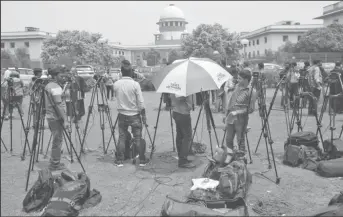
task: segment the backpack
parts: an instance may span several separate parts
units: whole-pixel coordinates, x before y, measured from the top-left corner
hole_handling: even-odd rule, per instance
[[[51,173],[48,169],[44,169],[39,171],[38,179],[37,180],[28,192],[23,201],[23,210],[27,213],[37,211],[39,211],[45,207],[48,203],[50,199],[54,192],[54,179]]]
[[[204,178],[208,178],[219,181],[219,185],[217,187],[216,192],[219,197],[215,195],[215,198],[220,199],[230,199],[245,198],[248,191],[252,182],[252,176],[248,170],[244,160],[234,160],[229,164],[224,167],[220,166],[214,162],[210,161],[210,162],[206,169],[203,175]]]
[[[301,164],[306,163],[304,167],[303,168],[311,170],[313,170],[313,166],[313,162],[317,162],[320,158],[320,153],[318,148],[316,148],[309,146],[299,145],[301,146],[293,145],[290,144],[285,146],[284,157],[283,163],[291,166],[296,167],[300,165]],[[311,163],[312,164],[311,166],[307,166]]]
[[[339,158],[343,157],[343,140],[339,139],[334,139],[332,144],[331,142],[331,139],[324,141],[323,146],[325,152],[328,153],[329,157],[330,158],[332,159]]]
[[[42,216],[77,216],[83,205],[90,195],[90,181],[87,175],[83,173],[79,173],[77,176],[77,180],[75,181],[66,182],[56,190],[49,202],[49,203],[43,212]]]

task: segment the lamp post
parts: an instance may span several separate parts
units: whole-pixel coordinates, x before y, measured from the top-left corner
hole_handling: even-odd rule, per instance
[[[246,39],[242,39],[241,42],[242,45],[243,43],[244,53],[244,61],[246,58],[246,47],[249,42],[250,41]]]

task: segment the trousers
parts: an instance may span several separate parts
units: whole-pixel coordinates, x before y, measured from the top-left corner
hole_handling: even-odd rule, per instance
[[[139,158],[141,160],[145,160],[145,147],[141,144],[142,130],[142,124],[141,115],[139,114],[133,116],[129,116],[125,115],[119,113],[118,116],[119,138],[119,142],[118,149],[116,154],[117,160],[124,160],[126,139],[131,139],[127,137],[128,133],[128,128],[130,125],[135,144],[138,148]]]
[[[55,166],[59,164],[61,160],[61,151],[63,135],[63,128],[61,125],[60,121],[51,119],[48,119],[48,122],[49,126],[52,136],[52,144],[51,151],[50,164]]]
[[[317,109],[319,100],[320,99],[321,91],[320,89],[312,88],[312,91],[311,91],[313,94],[317,99],[317,103],[316,104],[312,98],[309,98],[309,101],[308,114],[312,114],[313,115],[317,113]]]
[[[226,133],[226,143],[227,147],[233,150],[234,148],[234,139],[236,135],[237,143],[238,147],[240,151],[242,151],[246,152],[245,143],[245,135],[246,127],[248,123],[248,117],[246,116],[238,115],[237,118],[233,124],[227,124],[226,127],[227,132]]]
[[[191,115],[189,114],[182,114],[177,112],[173,112],[173,118],[175,122],[176,126],[176,146],[178,154],[179,160],[180,162],[185,161],[187,161],[187,157],[189,153],[189,149],[191,144],[192,138],[192,134]]]

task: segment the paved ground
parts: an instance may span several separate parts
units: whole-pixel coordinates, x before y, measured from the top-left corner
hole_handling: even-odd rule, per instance
[[[82,211],[80,216],[102,215],[137,215],[142,216],[159,214],[166,195],[170,195],[181,199],[189,193],[192,178],[200,177],[207,163],[206,156],[196,156],[195,161],[197,168],[193,170],[177,168],[177,163],[172,147],[172,139],[169,113],[162,110],[157,131],[156,142],[156,152],[153,157],[152,165],[143,169],[136,167],[129,162],[122,168],[113,167],[111,155],[101,158],[102,154],[101,130],[99,126],[99,116],[96,111],[90,119],[90,129],[87,139],[87,148],[95,151],[89,153],[81,160],[91,180],[91,187],[99,190],[103,197],[102,201],[98,206]],[[343,189],[342,179],[328,179],[320,177],[312,172],[296,168],[291,168],[281,164],[284,142],[287,136],[284,112],[273,110],[270,116],[270,126],[274,143],[273,147],[276,159],[277,174],[281,177],[281,182],[278,186],[272,182],[276,179],[274,169],[264,173],[271,181],[258,175],[258,173],[267,170],[266,148],[263,139],[257,153],[253,158],[253,164],[249,165],[250,171],[254,174],[253,181],[249,194],[248,201],[250,215],[260,215],[251,209],[258,199],[263,203],[265,213],[269,215],[292,215],[305,216],[326,205],[332,196]],[[24,138],[19,119],[15,118],[13,125],[13,153],[18,155],[13,157],[8,153],[1,153],[1,215],[28,215],[21,211],[22,207],[22,201],[25,195],[25,185],[29,160],[28,156],[24,162],[20,160]],[[146,102],[149,130],[152,136],[156,119],[160,95],[152,92],[144,92]],[[261,129],[261,122],[257,111],[250,118],[249,125],[252,129],[249,134],[250,148],[254,152]],[[209,138],[203,115],[201,117],[195,140],[209,145]],[[304,130],[315,131],[316,127],[314,118],[305,116],[302,121],[305,125]],[[2,138],[9,149],[10,144],[9,133],[9,121],[3,125]],[[329,138],[328,126],[329,120],[326,112],[323,123],[324,138]],[[71,164],[64,160],[72,171],[81,171],[80,165],[76,162]],[[29,185],[30,187],[37,178],[37,168],[31,174]],[[343,124],[343,116],[339,114],[336,118],[337,128]],[[37,167],[45,166],[47,160],[41,155]],[[220,123],[222,118],[221,114],[214,114],[215,123]],[[106,145],[109,138],[108,124],[106,123],[105,135]],[[199,108],[192,115],[192,121],[194,127]],[[47,129],[45,136],[45,145],[51,134]],[[27,97],[24,102],[24,108],[27,114],[28,108]],[[267,93],[269,100],[274,92],[271,88]],[[79,149],[78,142],[73,134],[74,145]],[[279,95],[275,103],[275,107],[280,107]],[[219,128],[217,132],[221,141],[223,133]],[[112,108],[113,122],[117,114]],[[33,131],[30,131],[29,139],[31,144]],[[87,95],[86,105],[89,104],[90,95]],[[110,102],[111,107],[114,108],[115,102]],[[111,142],[110,151],[115,147]],[[212,132],[212,141],[216,140]],[[27,117],[23,117],[26,124]],[[5,151],[2,145],[1,152]],[[148,137],[144,133],[146,141]],[[338,135],[339,130],[334,134]],[[208,154],[210,149],[208,145]]]

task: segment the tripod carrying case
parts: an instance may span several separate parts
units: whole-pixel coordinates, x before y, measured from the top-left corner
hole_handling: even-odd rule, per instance
[[[323,144],[324,151],[333,159],[338,158],[342,158],[343,156],[343,140],[339,139],[333,139],[333,142],[331,142],[331,139],[327,139],[329,140],[325,140]]]
[[[317,147],[319,143],[319,141],[316,134],[312,132],[306,131],[302,131],[304,132],[298,132],[294,133],[288,138],[287,143],[293,145],[298,146],[305,145],[303,146],[313,147]]]

